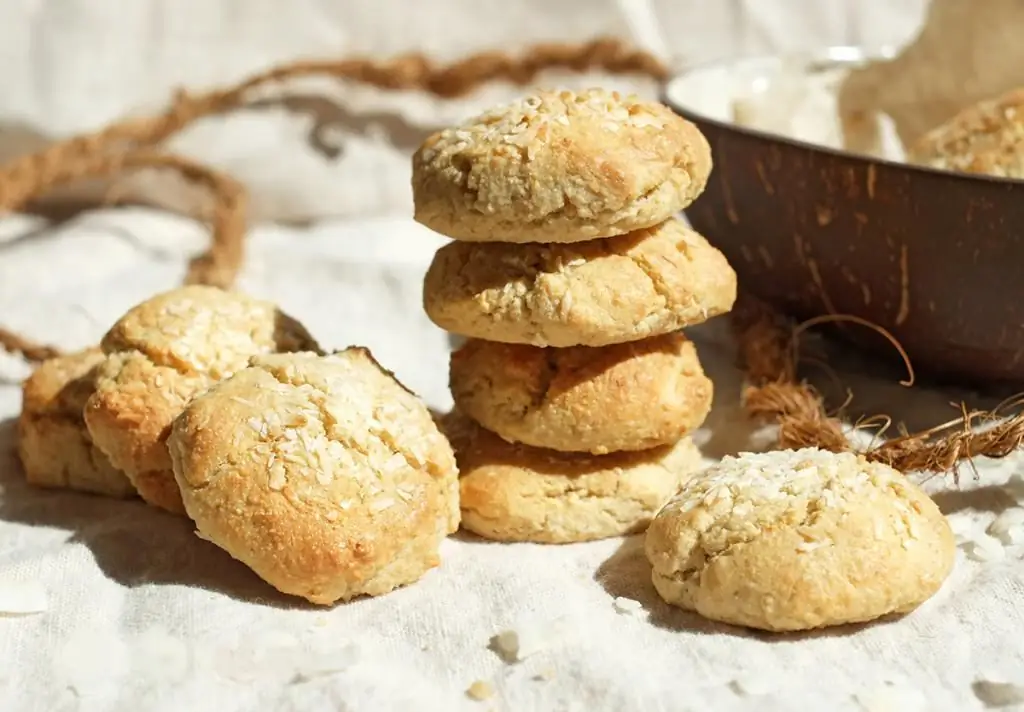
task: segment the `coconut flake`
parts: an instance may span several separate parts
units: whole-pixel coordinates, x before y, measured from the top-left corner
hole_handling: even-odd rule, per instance
[[[466,694],[472,699],[478,701],[486,700],[494,695],[494,690],[492,685],[488,682],[484,680],[476,680],[467,689]]]
[[[507,662],[519,662],[549,647],[565,635],[567,631],[567,625],[565,619],[557,619],[552,621],[522,623],[514,628],[503,631],[492,638],[492,648]]]
[[[972,560],[982,562],[989,562],[1001,560],[1005,557],[1005,549],[999,540],[987,534],[978,534],[965,547],[966,553]]]
[[[621,596],[614,598],[613,605],[616,611],[621,614],[636,615],[643,611],[643,606],[639,601]]]
[[[1014,545],[1024,542],[1024,508],[1018,507],[1012,507],[999,514],[988,527],[987,532],[1001,541],[1004,545]]]
[[[919,712],[928,709],[928,700],[920,689],[906,684],[897,684],[888,681],[881,687],[855,695],[855,699],[861,708],[869,712]]]
[[[39,581],[1,581],[0,586],[0,615],[17,616],[36,614],[44,612],[48,609],[48,598],[46,588]]]
[[[319,645],[298,658],[297,663],[299,667],[292,681],[293,684],[310,681],[318,678],[329,677],[346,671],[358,664],[361,659],[361,649],[355,644],[347,644],[343,646]]]

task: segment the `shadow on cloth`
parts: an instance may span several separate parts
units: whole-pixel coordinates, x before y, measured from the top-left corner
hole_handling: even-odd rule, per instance
[[[945,489],[929,494],[944,515],[948,516],[958,512],[969,511],[991,512],[997,515],[1008,509],[1018,506],[1016,500],[1007,492],[1005,487],[996,485],[986,485],[970,489]]]
[[[16,452],[16,420],[0,421],[0,520],[31,526],[63,529],[71,533],[67,542],[82,544],[90,550],[98,567],[108,578],[124,586],[173,585],[194,587],[228,596],[237,600],[280,608],[311,609],[303,600],[278,593],[246,567],[215,546],[196,537],[191,522],[150,507],[139,501],[123,501],[85,494],[40,490],[25,483]]]
[[[773,633],[734,626],[709,620],[696,614],[665,603],[657,593],[651,581],[651,569],[644,552],[644,535],[640,534],[624,539],[621,546],[604,562],[599,566],[594,578],[610,596],[630,598],[641,603],[649,615],[648,620],[654,626],[676,632],[686,632],[700,635],[711,634],[771,642],[786,642],[852,635],[876,625],[897,620],[903,616],[895,615],[870,622],[796,633]]]
[[[833,329],[807,339],[807,348],[801,351],[808,357],[801,366],[801,375],[819,390],[830,410],[842,408],[842,417],[849,422],[886,415],[892,419],[889,436],[896,436],[901,426],[912,432],[924,430],[961,416],[959,404],[964,403],[969,409],[994,410],[1021,390],[1021,386],[1014,384],[966,384],[932,373],[915,371],[913,386],[903,386],[900,382],[908,377],[907,367],[888,343],[878,347],[878,353],[852,347]]]
[[[368,137],[381,137],[391,145],[408,154],[413,153],[429,135],[442,127],[420,126],[408,120],[399,113],[386,111],[366,112],[356,112],[334,99],[319,94],[301,93],[292,93],[251,102],[246,105],[247,109],[254,110],[282,108],[293,114],[303,115],[313,120],[307,136],[307,145],[325,159],[336,160],[343,156],[343,147],[337,141],[337,135]]]

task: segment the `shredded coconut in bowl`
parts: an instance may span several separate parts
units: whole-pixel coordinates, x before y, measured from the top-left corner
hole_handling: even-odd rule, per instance
[[[838,98],[840,87],[851,69],[840,62],[826,67],[814,66],[804,58],[793,57],[776,60],[745,60],[732,65],[716,65],[696,69],[672,82],[667,89],[668,98],[674,104],[712,119],[763,132],[828,148],[842,150],[845,143]],[[905,161],[906,151],[889,116],[880,114],[873,117],[873,125],[863,127],[866,131],[875,130],[879,138],[872,155],[894,161]]]
[[[36,581],[0,581],[0,616],[21,616],[41,613],[46,611],[48,607],[48,598],[46,589],[42,584]]]

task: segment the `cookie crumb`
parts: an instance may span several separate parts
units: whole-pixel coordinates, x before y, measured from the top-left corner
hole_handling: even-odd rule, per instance
[[[1024,685],[1011,682],[1007,682],[979,679],[972,684],[972,689],[975,695],[983,704],[987,708],[998,708],[1015,706],[1024,703]]]
[[[561,619],[549,622],[537,622],[520,625],[516,628],[503,631],[492,638],[491,647],[508,663],[519,662],[545,649],[565,632],[565,621]]]
[[[502,658],[512,661],[520,660],[520,637],[518,631],[514,630],[507,630],[501,632],[492,639],[493,646]]]
[[[625,597],[619,596],[614,599],[613,604],[616,611],[621,614],[628,615],[636,615],[643,611],[643,606],[639,601]]]
[[[467,696],[476,701],[482,701],[494,696],[494,690],[491,684],[484,680],[475,680],[469,687],[466,692]]]

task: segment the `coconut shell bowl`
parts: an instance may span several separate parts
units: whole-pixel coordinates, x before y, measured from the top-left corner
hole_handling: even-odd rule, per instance
[[[698,125],[711,145],[715,169],[704,194],[685,211],[690,224],[724,252],[737,272],[742,289],[799,321],[827,314],[852,315],[884,328],[901,343],[916,370],[944,381],[976,386],[1024,382],[1024,182],[936,170],[851,152],[736,122],[731,96],[762,91],[800,62],[811,76],[866,62],[867,54],[852,48],[836,48],[812,57],[732,60],[690,68],[665,83],[662,100],[679,114]],[[841,335],[867,349],[894,356],[893,346],[869,328],[843,326]]]

